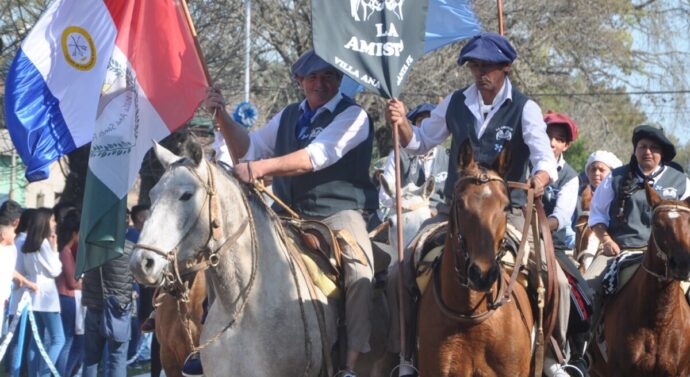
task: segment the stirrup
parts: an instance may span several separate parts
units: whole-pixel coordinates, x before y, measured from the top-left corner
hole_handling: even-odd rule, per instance
[[[181,371],[182,375],[186,377],[204,377],[203,366],[201,361],[199,352],[193,352],[185,358],[184,364]]]
[[[413,371],[407,372],[405,373],[408,373],[401,376],[404,377],[412,377],[419,376],[419,371],[413,364],[411,360],[405,360],[401,358],[401,359],[400,363],[395,366],[391,371],[389,375],[391,377],[398,376],[398,375],[403,367],[407,367],[407,369],[411,369]],[[395,374],[397,370],[398,374]]]

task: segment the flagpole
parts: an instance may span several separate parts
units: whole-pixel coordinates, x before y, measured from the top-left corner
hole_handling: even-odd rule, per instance
[[[181,1],[182,6],[187,22],[187,24],[191,32],[196,50],[200,59],[201,64],[206,78],[208,83],[211,87],[214,85],[213,80],[209,73],[207,65],[199,42],[197,37],[197,33],[192,20],[187,4],[186,0]],[[238,164],[238,159],[230,144],[227,144],[228,150],[234,167]],[[223,116],[223,114],[218,112],[214,112],[214,120],[218,120],[218,118]]]
[[[503,1],[501,0],[497,0],[498,23],[499,34],[501,35],[505,35],[504,27],[503,8]]]
[[[244,101],[249,103],[250,87],[250,47],[251,11],[251,0],[245,0],[246,5],[245,14],[245,71],[244,94]]]
[[[404,254],[402,218],[401,168],[400,149],[400,139],[398,126],[393,125],[393,137],[395,169],[395,205],[397,226],[396,231],[399,276],[398,281],[398,300],[400,339],[400,353],[404,359],[407,354],[405,311],[404,276],[405,270],[403,266],[404,258]]]

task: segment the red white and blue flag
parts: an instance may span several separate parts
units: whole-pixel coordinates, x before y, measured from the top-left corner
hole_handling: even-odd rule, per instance
[[[92,142],[82,216],[78,271],[88,270],[120,255],[124,245],[126,197],[138,174],[144,155],[152,145],[152,140],[160,140],[187,122],[203,99],[208,84],[181,0],[56,0],[46,11],[23,42],[8,74],[5,97],[8,129],[15,145],[27,168],[27,179],[34,180],[47,178],[48,165],[64,154],[88,142]]]

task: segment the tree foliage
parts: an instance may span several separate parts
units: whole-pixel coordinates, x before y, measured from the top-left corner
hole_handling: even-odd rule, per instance
[[[679,46],[690,19],[690,2],[667,0],[523,0],[504,2],[505,32],[520,54],[512,69],[511,79],[518,87],[537,101],[544,111],[550,109],[569,114],[580,126],[580,139],[571,155],[585,156],[595,149],[610,150],[626,161],[631,152],[630,135],[633,127],[643,123],[658,124],[665,111],[676,115],[678,127],[687,123],[685,95],[681,90],[690,87],[684,68],[688,49]],[[301,99],[300,91],[290,74],[290,65],[311,46],[311,1],[281,0],[252,0],[251,37],[251,100],[259,109],[259,125],[288,103]],[[243,99],[244,75],[244,42],[245,2],[241,0],[189,0],[189,6],[213,83],[225,93],[229,110]],[[462,44],[458,43],[438,50],[416,62],[401,97],[411,107],[421,102],[435,102],[452,92],[469,84],[471,78],[466,68],[456,66],[456,58]],[[48,0],[6,0],[0,4],[0,79],[4,82],[9,65],[25,35],[47,5]],[[473,6],[486,30],[497,30],[495,1],[472,1]],[[369,112],[378,127],[384,126],[383,113],[384,100],[375,95],[363,93],[356,98]],[[684,166],[690,167],[690,146],[680,147],[678,158]],[[630,94],[631,89],[644,92],[650,89],[670,92],[663,95]]]

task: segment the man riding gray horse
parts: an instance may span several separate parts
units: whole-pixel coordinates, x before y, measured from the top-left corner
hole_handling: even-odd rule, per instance
[[[351,99],[341,94],[339,90],[342,73],[316,55],[313,50],[309,50],[292,65],[292,73],[304,92],[306,100],[288,105],[264,126],[249,133],[229,116],[225,110],[225,100],[218,90],[210,88],[205,104],[208,111],[215,114],[226,142],[240,158],[240,163],[233,170],[238,179],[248,183],[265,176],[273,176],[273,192],[303,218],[321,220],[337,231],[345,230],[353,236],[361,250],[346,247],[343,251],[343,260],[345,295],[345,321],[347,328],[347,358],[341,376],[354,376],[354,367],[359,355],[370,350],[369,342],[371,327],[369,315],[372,292],[373,262],[372,251],[363,216],[363,212],[375,210],[377,206],[377,193],[368,175],[374,136],[373,127],[366,112]],[[274,206],[277,212],[284,210]]]

